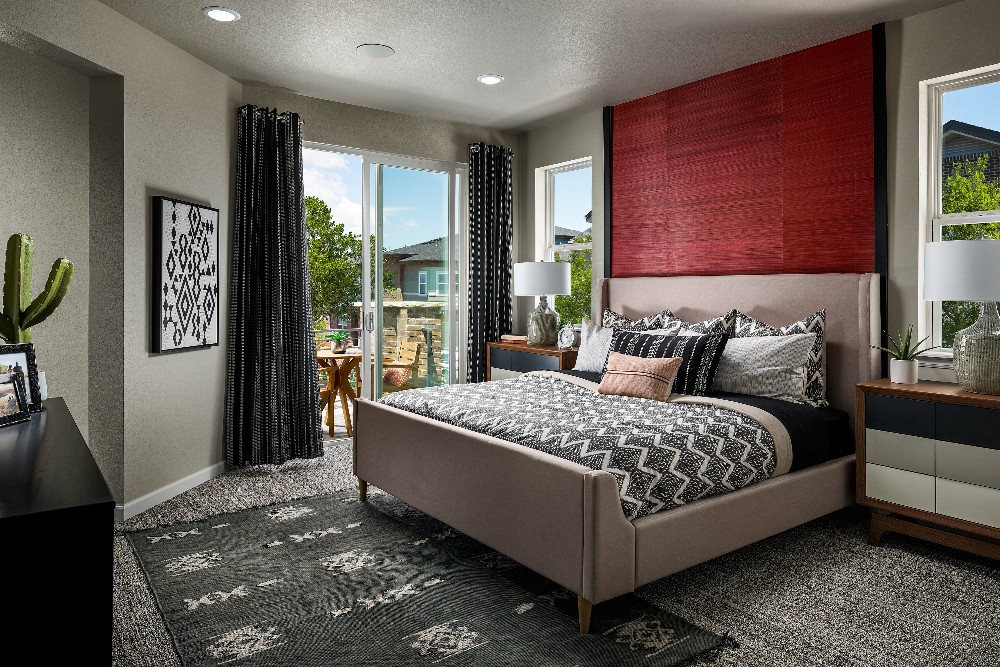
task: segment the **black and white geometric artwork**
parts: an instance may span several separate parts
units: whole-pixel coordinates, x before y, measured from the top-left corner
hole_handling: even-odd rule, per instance
[[[153,301],[152,352],[162,352],[217,345],[219,341],[219,263],[218,256],[219,210],[166,197],[152,197],[153,223],[152,237],[153,245]]]

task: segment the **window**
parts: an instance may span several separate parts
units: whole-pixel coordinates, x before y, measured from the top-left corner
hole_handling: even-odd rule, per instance
[[[427,295],[428,292],[427,287],[427,270],[423,270],[418,273],[418,295]]]
[[[555,295],[554,310],[558,313],[561,324],[576,324],[591,316],[592,271],[592,159],[588,157],[543,168],[538,170],[544,179],[545,219],[544,258],[550,261],[568,262],[571,266],[571,295]]]
[[[437,294],[441,296],[448,294],[448,273],[445,271],[440,271],[436,274],[437,286]]]
[[[922,118],[927,140],[925,154],[927,162],[924,202],[926,225],[923,236],[925,240],[941,241],[985,238],[1000,239],[1000,66],[923,82],[921,92],[925,106]],[[921,336],[931,336],[935,345],[950,349],[956,332],[971,325],[978,317],[979,307],[976,302],[923,302]]]

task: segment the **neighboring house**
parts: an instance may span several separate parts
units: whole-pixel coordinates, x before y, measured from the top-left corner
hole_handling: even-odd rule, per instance
[[[578,236],[591,233],[591,229],[592,225],[591,221],[592,211],[585,216],[587,226],[585,230],[574,230],[574,229],[556,226],[554,230],[554,241],[555,245],[564,245],[570,243]]]
[[[446,299],[449,284],[444,242],[444,237],[387,251],[383,254],[385,265],[393,274],[395,283],[401,290],[402,301],[437,301]]]
[[[984,155],[988,156],[989,161],[985,176],[990,180],[1000,180],[1000,132],[955,120],[951,120],[943,125],[942,163],[942,183],[946,182],[953,169],[953,164]]]

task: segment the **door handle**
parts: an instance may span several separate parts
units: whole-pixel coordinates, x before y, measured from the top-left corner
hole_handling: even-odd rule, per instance
[[[366,322],[365,327],[368,332],[374,332],[374,313],[369,311],[366,315]]]

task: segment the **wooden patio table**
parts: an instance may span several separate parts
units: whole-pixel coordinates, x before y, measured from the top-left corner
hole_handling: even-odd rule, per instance
[[[360,391],[360,370],[361,352],[355,352],[346,353],[327,350],[318,350],[316,356],[318,365],[322,371],[326,372],[328,380],[326,389],[328,393],[328,398],[326,422],[331,438],[334,434],[335,422],[332,413],[333,407],[338,397],[344,414],[347,436],[353,436],[353,428],[349,405],[356,397],[355,391],[351,386],[349,380],[351,372],[356,372],[358,385]]]

